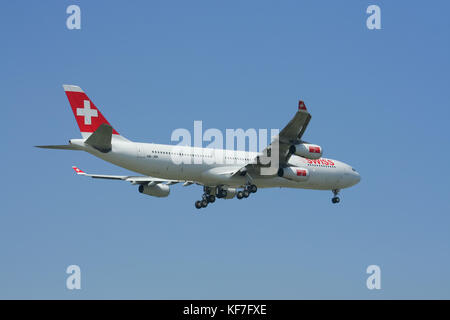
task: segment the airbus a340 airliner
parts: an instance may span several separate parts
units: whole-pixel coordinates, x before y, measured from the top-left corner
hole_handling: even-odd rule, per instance
[[[271,188],[275,187],[329,190],[333,192],[332,202],[337,204],[340,200],[338,194],[341,189],[351,187],[360,181],[360,174],[350,166],[340,161],[322,158],[323,151],[320,146],[308,143],[301,139],[311,117],[302,100],[299,102],[298,109],[291,120],[262,152],[251,152],[146,143],[133,142],[120,135],[109,123],[80,87],[72,85],[63,85],[64,89],[81,132],[82,139],[71,139],[67,145],[56,145],[36,146],[42,148],[85,151],[97,157],[116,165],[138,173],[143,176],[129,176],[90,174],[84,172],[77,167],[73,167],[77,174],[94,178],[122,180],[136,184],[140,193],[157,197],[168,197],[171,185],[182,182],[184,186],[195,184],[203,186],[202,199],[195,202],[195,207],[199,209],[215,202],[216,198],[231,199],[235,196],[239,199],[247,198],[259,188]],[[277,166],[274,171],[269,170],[275,162]],[[182,162],[174,161],[176,157],[184,159]]]

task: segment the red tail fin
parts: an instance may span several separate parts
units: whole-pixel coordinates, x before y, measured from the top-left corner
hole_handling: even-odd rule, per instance
[[[80,87],[72,85],[63,85],[63,87],[67,96],[81,133],[84,139],[92,134],[102,124],[106,124],[110,125],[109,123],[99,110],[84,92]],[[119,135],[117,131],[113,129],[113,134]]]

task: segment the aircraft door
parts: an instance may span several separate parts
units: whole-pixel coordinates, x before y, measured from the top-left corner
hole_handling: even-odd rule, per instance
[[[139,143],[137,145],[137,158],[145,158],[145,156],[144,145]]]

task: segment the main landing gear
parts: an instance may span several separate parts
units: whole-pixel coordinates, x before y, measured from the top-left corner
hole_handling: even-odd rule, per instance
[[[248,198],[251,193],[256,193],[257,191],[257,186],[253,184],[249,184],[245,186],[244,190],[240,191],[238,191],[236,195],[239,200],[244,198]]]
[[[204,208],[208,206],[208,204],[216,202],[216,198],[225,198],[229,195],[229,199],[234,197],[234,192],[236,191],[233,187],[232,190],[228,190],[228,191],[221,186],[217,186],[214,190],[210,187],[205,186],[203,195],[201,200],[195,201],[195,207],[198,209]],[[236,195],[238,199],[248,198],[251,193],[256,193],[258,189],[256,185],[248,183],[250,184],[245,185],[244,190],[236,192]],[[230,195],[229,192],[233,192]]]
[[[336,190],[332,190],[334,197],[332,199],[332,203],[335,204],[340,202],[340,198],[338,196],[340,190],[338,189],[334,189]]]
[[[195,207],[198,209],[202,208],[206,208],[209,203],[214,203],[216,199],[216,196],[212,194],[211,193],[211,189],[208,187],[204,187],[204,193],[202,196],[202,200],[199,200],[195,202]]]

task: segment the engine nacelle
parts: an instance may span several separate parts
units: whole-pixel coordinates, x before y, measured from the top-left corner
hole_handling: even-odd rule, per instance
[[[323,150],[320,146],[312,144],[300,143],[302,144],[292,145],[290,148],[290,153],[293,154],[309,159],[318,159],[322,157]]]
[[[170,188],[168,185],[164,184],[157,184],[149,186],[150,185],[145,185],[141,184],[138,189],[140,193],[141,193],[152,196],[159,197],[166,197],[168,196],[170,192]]]
[[[278,171],[278,176],[281,177],[291,180],[295,181],[299,181],[299,182],[308,180],[309,176],[309,172],[308,169],[296,167],[288,167],[284,168],[280,168]]]

